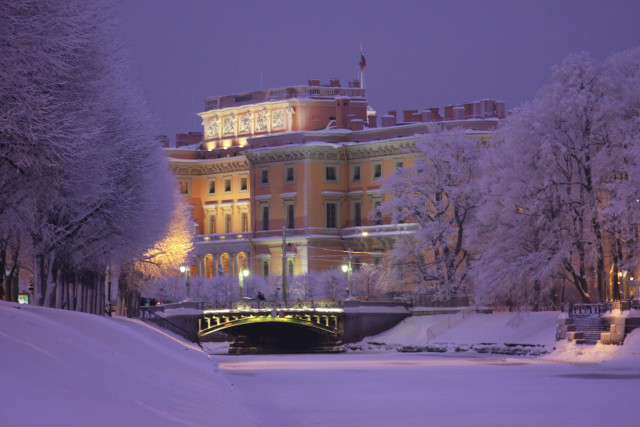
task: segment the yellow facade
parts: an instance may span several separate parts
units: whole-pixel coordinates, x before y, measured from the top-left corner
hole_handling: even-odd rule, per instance
[[[343,95],[327,96],[331,88],[323,87],[322,97],[267,101],[258,94],[259,104],[233,105],[233,98],[246,103],[248,96],[223,97],[208,102],[211,109],[200,114],[205,128],[205,141],[198,147],[167,150],[172,168],[183,192],[189,199],[199,233],[195,247],[195,276],[206,278],[222,273],[238,275],[245,268],[261,276],[282,274],[284,268],[287,275],[338,268],[350,257],[356,267],[362,263],[378,263],[393,244],[394,236],[412,228],[412,224],[390,224],[388,220],[371,214],[384,197],[380,190],[380,180],[400,167],[412,167],[416,135],[429,131],[426,122],[414,122],[382,127],[357,126],[366,119],[366,101],[363,90],[358,88],[354,98],[348,99]],[[285,128],[266,132],[256,126],[257,114],[287,110],[289,115]],[[496,127],[497,118],[441,122],[447,127],[461,126],[482,132]],[[226,117],[235,117],[233,138],[225,138],[233,130],[229,124],[226,135],[221,121]],[[253,121],[243,124],[243,132],[238,128],[241,114],[247,114]],[[308,94],[321,87],[311,86],[298,92]],[[218,127],[215,132],[210,129],[212,119]],[[287,246],[283,263],[283,240]],[[314,106],[308,109],[301,107],[304,103]]]

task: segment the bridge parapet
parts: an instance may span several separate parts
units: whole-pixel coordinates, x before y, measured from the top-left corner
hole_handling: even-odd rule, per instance
[[[244,311],[258,309],[258,310],[267,309],[271,310],[274,309],[305,309],[328,308],[341,308],[341,301],[333,300],[309,300],[290,302],[286,305],[281,301],[253,300],[245,300],[241,301],[221,302],[202,302],[200,308],[203,310],[233,310]]]
[[[205,310],[198,322],[198,336],[203,337],[212,333],[223,331],[232,335],[237,331],[241,333],[247,326],[263,323],[288,323],[294,326],[300,326],[310,328],[319,333],[338,336],[342,334],[342,318],[344,311],[339,308],[302,308],[265,307],[261,308],[229,309]]]

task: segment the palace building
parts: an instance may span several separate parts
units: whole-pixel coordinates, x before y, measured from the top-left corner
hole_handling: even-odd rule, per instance
[[[488,100],[444,107],[442,116],[439,108],[403,111],[401,117],[395,110],[379,117],[368,105],[365,89],[356,80],[343,87],[338,79],[331,79],[328,85],[321,85],[319,80],[309,80],[308,85],[287,87],[205,99],[205,112],[200,113],[203,126],[203,140],[194,144],[165,149],[181,189],[193,207],[193,215],[198,231],[192,276],[208,278],[218,274],[239,274],[246,269],[265,277],[271,274],[299,275],[307,272],[338,268],[348,256],[356,268],[362,263],[379,263],[397,235],[412,230],[413,224],[392,224],[385,218],[370,214],[385,196],[380,191],[380,179],[399,168],[412,166],[416,135],[426,133],[430,124],[437,123],[448,128],[459,127],[489,137],[505,113],[504,103]]]

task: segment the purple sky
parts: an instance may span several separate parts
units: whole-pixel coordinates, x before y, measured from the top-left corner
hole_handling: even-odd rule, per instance
[[[359,76],[359,50],[362,42],[367,63],[365,79],[370,105],[381,114],[393,109],[419,109],[490,98],[505,101],[509,110],[531,99],[547,80],[552,68],[572,52],[588,51],[599,61],[611,54],[640,44],[640,1],[591,0],[442,0],[344,1],[270,0],[120,0],[122,36],[131,49],[133,68],[145,90],[152,110],[159,122],[159,133],[167,134],[173,143],[176,133],[202,130],[200,119],[194,114],[203,110],[204,98],[277,87],[305,84],[309,78],[318,78],[325,84],[332,77],[339,77],[344,83]]]

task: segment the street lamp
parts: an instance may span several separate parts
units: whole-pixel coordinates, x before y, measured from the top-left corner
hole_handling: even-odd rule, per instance
[[[348,300],[352,300],[352,267],[351,263],[352,259],[352,251],[350,248],[348,251],[348,256],[347,260],[348,264],[343,264],[342,267],[342,271],[346,273],[347,273],[348,287]]]
[[[186,265],[182,265],[181,267],[180,265],[180,272],[184,274],[185,275],[186,283],[186,300],[190,300],[190,267]]]
[[[245,268],[246,269],[242,269],[239,273],[239,282],[240,298],[242,299],[244,296],[244,277],[247,277],[249,274],[249,270]]]

